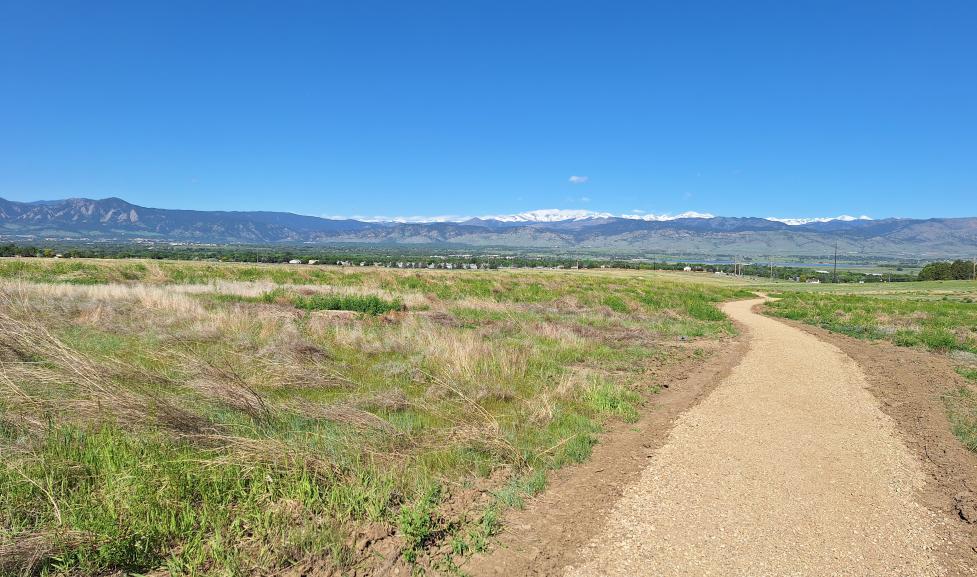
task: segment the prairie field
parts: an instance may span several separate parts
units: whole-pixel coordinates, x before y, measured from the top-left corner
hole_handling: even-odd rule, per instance
[[[820,285],[829,287],[821,290],[805,286],[803,291],[787,291],[774,295],[782,298],[765,305],[769,314],[806,323],[861,339],[889,341],[899,346],[920,348],[949,358],[956,367],[957,372],[972,383],[954,388],[943,397],[951,427],[959,439],[971,450],[977,451],[977,284],[972,281],[930,281],[909,283],[891,283],[866,289],[866,285]]]
[[[545,487],[548,472],[586,459],[608,422],[633,422],[674,372],[692,370],[736,332],[715,303],[751,295],[735,285],[689,283],[673,277],[622,271],[406,271],[385,269],[142,261],[0,259],[0,573],[15,575],[278,575],[366,573],[402,561],[418,572],[452,573],[467,555],[485,548],[499,528],[503,513]]]

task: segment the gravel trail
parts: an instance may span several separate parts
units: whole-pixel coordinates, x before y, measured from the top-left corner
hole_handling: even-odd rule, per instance
[[[757,300],[728,303],[723,309],[750,331],[750,347],[742,361],[711,395],[679,418],[666,444],[651,457],[638,482],[625,491],[605,528],[586,548],[583,563],[565,570],[568,577],[615,575],[818,576],[938,576],[946,573],[937,560],[939,519],[914,499],[925,479],[920,465],[900,440],[893,422],[880,410],[858,365],[838,348],[800,330],[752,312]]]

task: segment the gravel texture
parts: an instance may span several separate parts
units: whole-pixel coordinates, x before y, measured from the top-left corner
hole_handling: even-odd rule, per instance
[[[750,348],[740,363],[711,395],[679,417],[666,443],[656,451],[636,483],[626,489],[605,526],[583,551],[583,562],[566,570],[567,576],[628,575],[779,576],[798,575],[933,576],[946,574],[934,552],[943,546],[939,518],[915,499],[924,482],[922,467],[900,439],[893,421],[880,410],[858,365],[837,347],[801,330],[752,312],[756,300],[727,303],[724,310],[751,332]]]

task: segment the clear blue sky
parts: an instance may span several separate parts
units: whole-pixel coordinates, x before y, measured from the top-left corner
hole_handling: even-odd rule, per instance
[[[694,210],[726,215],[783,216],[960,216],[977,214],[977,1],[783,1],[647,2],[502,0],[275,2],[3,0],[0,11],[0,196],[14,200],[119,196],[141,205],[175,208],[284,210],[315,215],[376,215],[491,214],[545,208],[664,212]],[[571,175],[590,177],[586,183],[571,184]]]

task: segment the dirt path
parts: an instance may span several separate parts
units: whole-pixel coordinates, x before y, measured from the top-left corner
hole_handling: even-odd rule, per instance
[[[638,479],[624,491],[603,529],[580,554],[581,563],[564,571],[570,577],[605,575],[818,575],[925,576],[946,574],[935,551],[945,548],[941,518],[915,501],[925,478],[921,465],[900,439],[893,421],[881,411],[859,366],[839,349],[804,331],[751,312],[757,301],[741,301],[725,305],[726,312],[751,332],[750,346],[743,360],[710,395],[679,418],[666,443],[656,451]]]
[[[671,344],[665,356],[668,360],[645,374],[646,382],[661,384],[663,389],[650,397],[642,408],[640,421],[632,424],[618,422],[609,424],[590,458],[583,463],[553,471],[543,494],[529,501],[524,509],[512,509],[507,512],[503,532],[490,552],[473,556],[463,567],[463,573],[474,577],[503,575],[516,577],[562,575],[565,567],[580,561],[579,554],[592,537],[603,529],[614,507],[626,488],[635,484],[655,451],[664,444],[676,419],[707,396],[741,360],[747,348],[747,339],[742,335],[733,339],[700,342],[688,347]]]

